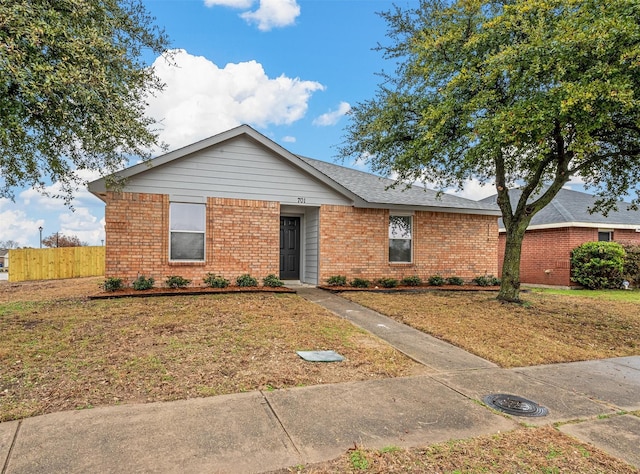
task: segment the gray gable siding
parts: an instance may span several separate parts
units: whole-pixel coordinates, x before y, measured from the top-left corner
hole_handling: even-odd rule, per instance
[[[129,178],[123,191],[132,192],[177,195],[209,196],[227,198],[274,201],[284,204],[301,204],[302,198],[305,205],[335,204],[350,206],[353,202],[317,180],[304,171],[297,169],[276,154],[264,148],[246,136],[239,136],[222,143],[198,151],[160,166],[150,168]]]

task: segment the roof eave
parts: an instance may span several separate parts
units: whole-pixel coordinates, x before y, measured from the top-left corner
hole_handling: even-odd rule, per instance
[[[558,223],[541,224],[535,225],[530,225],[526,230],[542,230],[564,228],[568,227],[577,228],[594,228],[607,229],[630,230],[634,230],[640,233],[640,224],[620,224],[608,222],[593,223],[591,222],[560,222]],[[498,232],[506,232],[506,228],[500,227]]]

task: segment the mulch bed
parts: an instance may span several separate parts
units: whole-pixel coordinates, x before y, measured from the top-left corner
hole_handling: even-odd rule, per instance
[[[89,299],[106,299],[130,297],[145,297],[198,295],[211,294],[246,293],[295,293],[296,291],[290,288],[284,287],[267,287],[263,286],[255,287],[246,287],[230,286],[226,288],[196,287],[178,288],[174,289],[170,288],[153,288],[146,290],[136,290],[132,288],[125,288],[109,292],[103,292],[89,296]]]
[[[296,293],[295,289],[284,287],[246,287],[230,286],[226,288],[197,287],[179,288],[175,289],[162,287],[145,290],[136,290],[132,288],[125,288],[109,292],[103,292],[89,296],[89,299],[106,299],[130,297],[146,297],[213,294],[244,293]],[[434,286],[430,285],[410,286],[400,286],[393,288],[376,287],[360,288],[349,286],[338,286],[318,285],[318,288],[336,293],[354,291],[385,292],[391,293],[398,292],[452,291],[498,291],[500,286],[489,286],[485,287],[474,285],[450,285]]]
[[[439,286],[431,285],[409,286],[399,286],[392,288],[386,288],[377,286],[365,288],[361,288],[349,286],[339,286],[319,285],[318,288],[337,293],[341,292],[356,291],[383,292],[387,292],[391,293],[396,292],[415,292],[438,291],[499,291],[500,287],[498,286],[486,286],[486,287],[475,285],[443,285]]]

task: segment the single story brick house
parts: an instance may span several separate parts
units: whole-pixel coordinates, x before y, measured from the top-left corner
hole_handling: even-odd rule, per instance
[[[569,286],[576,285],[570,281],[570,254],[574,248],[586,242],[595,241],[616,241],[622,243],[640,244],[640,211],[627,210],[628,203],[621,202],[618,206],[618,211],[611,211],[606,217],[598,213],[591,214],[588,210],[594,205],[596,199],[594,195],[562,188],[551,203],[536,214],[528,227],[523,241],[520,270],[521,283],[557,286]],[[499,224],[499,268],[501,272],[505,244],[505,231],[501,218]],[[520,197],[520,190],[511,190],[510,195],[513,203]],[[497,194],[481,201],[491,205],[496,202]]]
[[[170,275],[178,275],[200,284],[208,272],[233,280],[246,272],[259,279],[269,274],[279,275],[280,279],[319,285],[335,274],[370,279],[419,275],[422,279],[437,274],[471,279],[479,275],[497,273],[499,210],[493,205],[437,193],[418,186],[387,188],[395,182],[372,174],[293,154],[247,125],[243,125],[116,173],[126,183],[116,191],[108,189],[105,177],[90,183],[88,189],[106,203],[106,277],[120,277],[128,284],[140,274],[161,281]]]

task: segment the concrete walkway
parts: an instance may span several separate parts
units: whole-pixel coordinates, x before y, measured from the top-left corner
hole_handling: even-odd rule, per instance
[[[373,448],[422,446],[444,441],[500,432],[516,428],[522,422],[539,425],[563,421],[580,421],[562,426],[561,430],[593,444],[640,468],[640,417],[624,413],[640,409],[640,357],[632,357],[506,370],[330,293],[314,288],[298,288],[298,295],[317,303],[388,341],[401,351],[428,367],[427,375],[405,378],[315,386],[265,392],[254,392],[173,402],[118,406],[52,414],[0,424],[0,474],[61,472],[70,473],[104,472],[229,473],[263,472],[286,467],[332,459],[355,445]],[[549,409],[549,416],[537,418],[508,417],[499,415],[476,402],[489,393],[509,393],[533,400]]]

